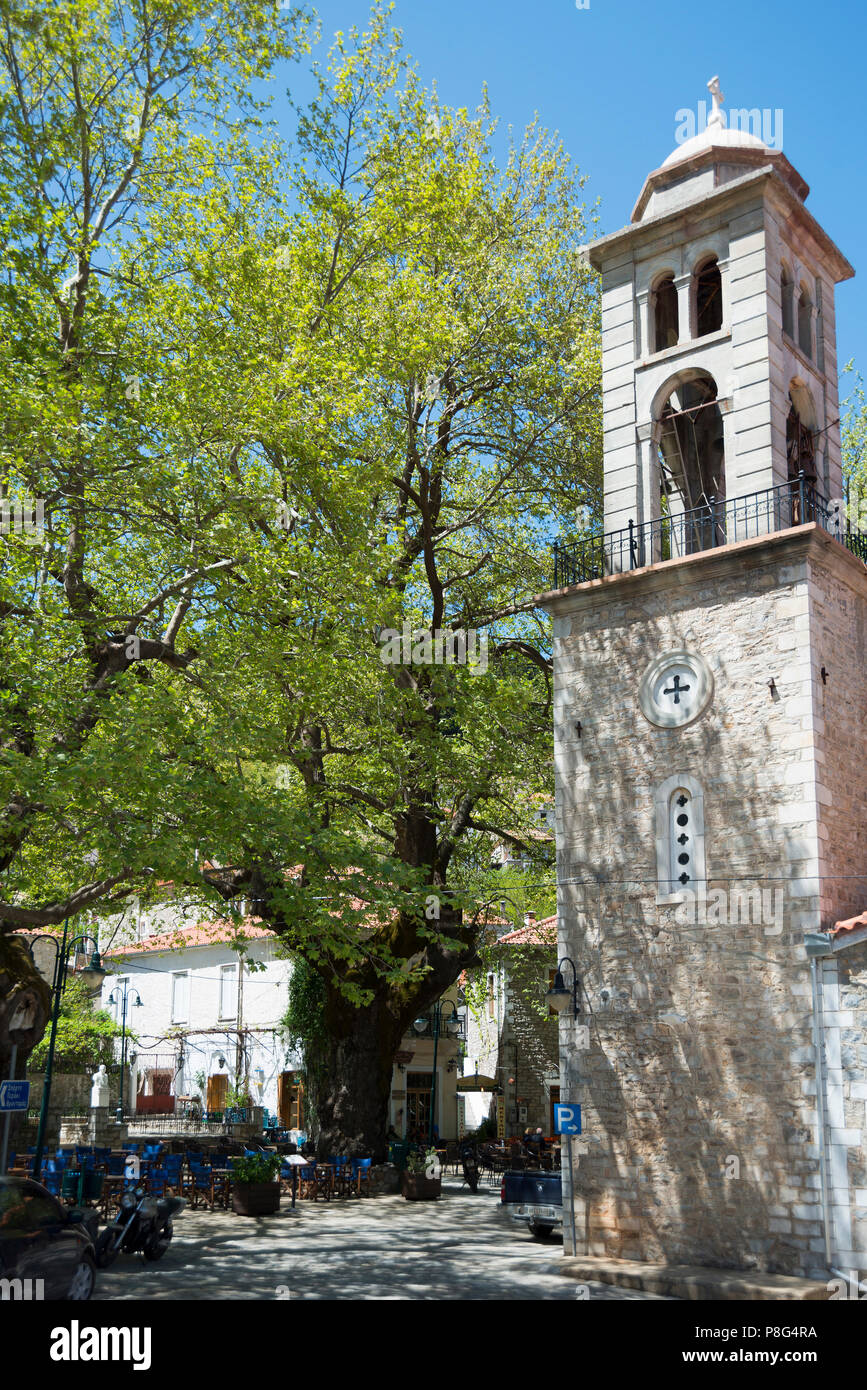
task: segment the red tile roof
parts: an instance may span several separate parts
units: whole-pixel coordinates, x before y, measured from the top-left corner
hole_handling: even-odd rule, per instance
[[[836,922],[830,933],[833,937],[842,932],[854,930],[862,926],[867,926],[867,910],[858,916]]]
[[[521,944],[545,946],[557,946],[557,914],[554,915],[539,921],[533,921],[499,938],[497,945],[508,944]]]
[[[241,925],[219,919],[180,927],[174,930],[149,936],[129,945],[121,944],[111,947],[104,953],[107,958],[124,957],[131,955],[185,949],[231,942],[240,937],[248,939],[270,938],[276,935],[269,929],[255,925],[254,919],[247,917]]]

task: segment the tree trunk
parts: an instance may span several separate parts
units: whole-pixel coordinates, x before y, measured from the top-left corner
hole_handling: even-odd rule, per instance
[[[22,938],[8,934],[0,934],[0,1079],[24,1079],[29,1055],[44,1034],[51,1007],[51,991],[36,969]],[[10,1125],[10,1147],[14,1147],[14,1137],[22,1118],[22,1112],[13,1112]],[[14,1078],[11,1070],[12,1050],[18,1045]]]
[[[402,1027],[395,1019],[387,998],[377,998],[367,1007],[355,1008],[336,992],[329,993],[326,1010],[328,1021],[328,1037],[318,1044],[313,1062],[314,1100],[318,1124],[317,1151],[320,1156],[336,1153],[372,1157],[376,1163],[384,1161],[387,1154],[386,1134],[394,1053],[399,1049]]]
[[[321,1156],[336,1152],[371,1157],[378,1163],[387,1157],[386,1136],[394,1057],[412,1020],[427,1009],[457,980],[462,970],[478,962],[471,931],[455,920],[451,925],[452,941],[436,943],[417,938],[415,961],[427,965],[427,973],[414,983],[391,984],[379,977],[368,977],[363,982],[375,995],[369,1005],[359,1007],[349,1002],[332,980],[325,980],[325,1037],[316,1044],[315,1056],[308,1058],[318,1128],[317,1152]],[[407,948],[405,959],[413,954]]]

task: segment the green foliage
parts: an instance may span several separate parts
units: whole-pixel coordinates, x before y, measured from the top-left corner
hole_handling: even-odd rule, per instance
[[[248,1088],[245,1083],[241,1082],[228,1088],[223,1109],[248,1109],[254,1104]]]
[[[122,1028],[107,1011],[94,1009],[84,984],[73,976],[69,980],[63,993],[57,1027],[54,1064],[57,1071],[69,1073],[84,1072],[92,1073],[101,1063],[111,1067],[115,1060],[114,1040],[121,1036]],[[50,1036],[48,1031],[30,1055],[29,1068],[35,1071],[45,1070]],[[127,1028],[127,1040],[132,1045],[138,1040]]]
[[[431,1148],[426,1151],[411,1149],[407,1157],[406,1169],[410,1174],[419,1175],[431,1174],[432,1170],[439,1169],[440,1164],[439,1157],[435,1149]]]
[[[232,1168],[233,1181],[238,1184],[252,1184],[270,1182],[275,1180],[280,1170],[282,1160],[279,1155],[256,1154],[233,1159]]]
[[[294,963],[289,983],[287,1008],[281,1023],[284,1040],[291,1050],[302,1050],[323,1040],[327,1032],[324,1021],[325,985],[320,973],[306,960],[299,958]]]
[[[867,396],[861,374],[854,374],[853,364],[849,363],[844,371],[853,374],[853,383],[851,392],[844,402],[841,424],[841,436],[843,475],[849,490],[849,520],[854,528],[867,532]]]
[[[37,541],[9,535],[0,548],[0,849],[2,930],[16,926],[15,911],[69,904],[114,913],[118,898],[168,880],[210,909],[245,896],[294,953],[322,969],[326,992],[359,1007],[385,991],[401,1013],[434,999],[473,955],[479,924],[463,884],[499,832],[532,830],[532,793],[550,788],[551,645],[549,620],[531,598],[550,581],[550,540],[597,506],[602,476],[598,283],[579,251],[593,229],[581,201],[582,183],[558,141],[534,125],[497,160],[494,119],[484,95],[476,109],[447,110],[419,83],[378,5],[364,31],[339,36],[287,150],[265,124],[251,86],[305,47],[306,25],[268,0],[156,0],[146,8],[113,0],[70,0],[39,15],[22,0],[3,0],[9,28],[0,56],[0,394],[0,481],[15,496],[45,499],[47,522]],[[387,664],[380,635],[405,623],[430,632],[470,629],[490,641],[488,663]],[[441,916],[424,915],[431,894],[441,899]]]

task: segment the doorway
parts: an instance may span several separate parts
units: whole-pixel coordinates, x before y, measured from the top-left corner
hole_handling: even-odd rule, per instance
[[[431,1092],[433,1077],[432,1073],[407,1073],[407,1135],[416,1130],[427,1136],[429,1125]]]
[[[560,1103],[560,1089],[559,1085],[552,1085],[549,1089],[549,1127],[548,1131],[549,1135],[555,1135],[555,1117],[554,1106]]]

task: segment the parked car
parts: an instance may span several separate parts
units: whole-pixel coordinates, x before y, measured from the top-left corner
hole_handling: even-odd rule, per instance
[[[504,1173],[501,1189],[501,1201],[506,1205],[511,1218],[527,1224],[532,1235],[538,1239],[548,1238],[558,1227],[562,1229],[563,1219],[561,1174],[553,1171],[529,1170],[525,1171],[508,1171]]]
[[[40,1292],[46,1300],[88,1300],[92,1296],[96,1276],[95,1247],[98,1219],[95,1211],[73,1207],[68,1209],[40,1184],[28,1179],[0,1176],[0,1278],[3,1282],[3,1297],[38,1297]],[[17,1289],[7,1281],[33,1281]],[[41,1289],[35,1281],[43,1281]]]

